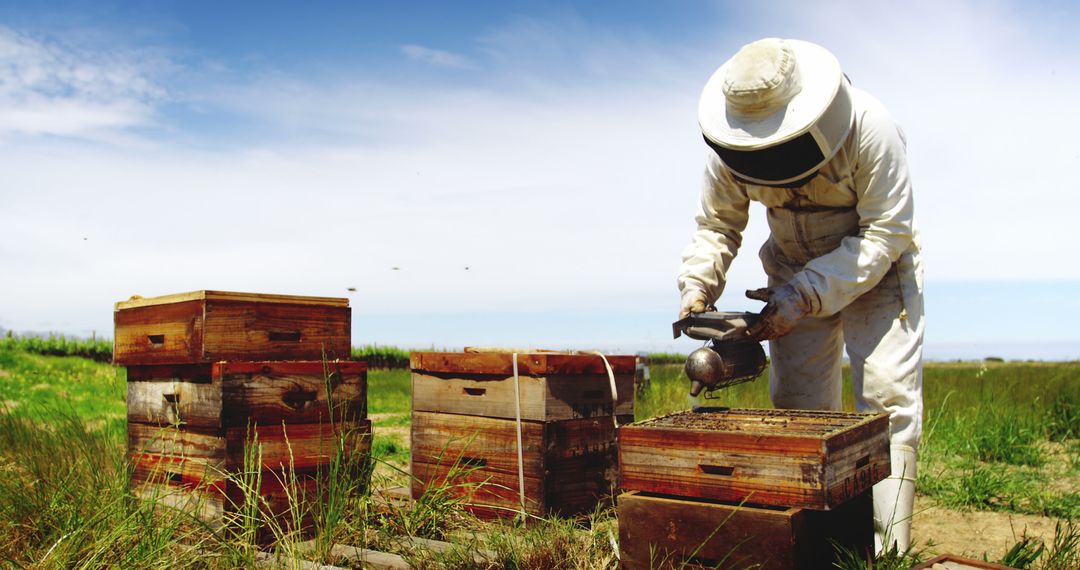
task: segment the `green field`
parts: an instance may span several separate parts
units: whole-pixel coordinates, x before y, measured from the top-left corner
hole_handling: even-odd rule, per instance
[[[256,550],[243,535],[215,533],[183,514],[152,509],[126,492],[129,473],[126,462],[125,379],[124,370],[83,358],[37,355],[15,346],[0,346],[0,562],[5,566],[43,568],[98,567],[226,568],[254,566]],[[1034,562],[1021,562],[1037,545],[1021,543],[1007,559],[1022,568],[1080,568],[1080,531],[1065,521],[1080,517],[1080,363],[959,363],[928,365],[925,376],[926,426],[920,461],[919,490],[923,496],[951,509],[1027,513],[1063,521],[1058,545],[1048,543]],[[482,524],[461,512],[450,498],[434,496],[407,507],[377,509],[368,494],[350,495],[337,514],[322,513],[323,548],[304,557],[333,563],[324,546],[332,541],[387,550],[396,549],[390,535],[402,533],[438,538],[481,529],[486,532],[482,547],[495,553],[491,568],[614,567],[616,563],[609,534],[616,525],[611,510],[603,510],[583,521],[544,521],[523,526]],[[375,421],[376,486],[403,482],[408,455],[409,375],[405,370],[373,370],[369,377],[369,411]],[[637,401],[638,419],[687,408],[686,381],[677,365],[653,366],[651,384]],[[725,391],[714,404],[742,407],[769,407],[766,378]],[[417,567],[463,568],[476,566],[461,553],[434,555],[415,552],[407,554]],[[286,536],[277,549],[285,555],[297,545]],[[1006,557],[1004,550],[985,553],[991,561]]]

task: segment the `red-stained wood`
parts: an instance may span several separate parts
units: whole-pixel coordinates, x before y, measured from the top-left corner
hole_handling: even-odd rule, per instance
[[[511,514],[519,509],[520,501],[517,444],[517,422],[510,420],[441,413],[413,412],[411,453],[414,497],[418,497],[429,488],[448,486],[448,491],[462,498],[479,514]],[[615,488],[615,429],[611,417],[543,422],[521,421],[526,511],[534,515],[569,514],[590,510]]]
[[[247,462],[258,460],[263,469],[279,470],[284,467],[305,470],[315,469],[329,464],[337,454],[339,441],[344,437],[345,453],[353,452],[363,454],[370,448],[371,426],[370,420],[358,420],[354,422],[342,423],[267,425],[253,427],[230,427],[225,430],[225,468],[230,471],[242,470]],[[259,447],[257,457],[253,446],[256,442]]]
[[[315,360],[324,358],[348,358],[351,348],[351,310],[342,299],[307,298],[251,294],[231,294],[219,292],[196,292],[151,300],[143,299],[118,303],[114,315],[114,363],[124,365],[184,364],[208,363],[223,360]]]
[[[887,415],[814,412],[791,410],[736,410],[703,414],[688,412],[621,427],[619,431],[620,484],[622,489],[679,496],[730,501],[751,501],[757,504],[800,507],[824,510],[834,508],[859,495],[887,476],[890,469]]]
[[[365,465],[370,460],[371,436],[369,420],[362,420],[338,425],[333,430],[329,425],[259,426],[250,431],[233,428],[222,435],[199,433],[191,430],[135,424],[129,426],[129,459],[133,465],[132,488],[136,495],[187,511],[216,527],[234,523],[245,502],[245,493],[257,488],[259,511],[284,529],[292,528],[294,522],[291,507],[299,508],[302,518],[301,530],[305,535],[311,532],[311,511],[322,504],[337,451],[337,437],[342,437],[344,454],[339,465],[356,476],[365,472]],[[274,539],[269,526],[259,528],[257,539],[261,544]],[[245,451],[252,452],[245,467]],[[258,449],[251,445],[258,441]]]
[[[513,375],[513,352],[486,351],[482,352],[413,352],[410,356],[410,366],[415,371],[436,374],[485,374],[507,377]],[[518,353],[517,358],[519,375],[539,376],[560,375],[607,374],[602,358],[593,354],[546,352]],[[634,356],[617,355],[604,355],[615,374],[633,374],[636,365]]]
[[[834,511],[815,511],[792,507],[769,507],[629,492],[617,497],[621,564],[626,570],[677,568],[715,568],[728,569],[757,568],[772,570],[802,570],[831,568],[835,557],[833,543],[838,544],[865,556],[873,555],[872,499],[868,491]]]

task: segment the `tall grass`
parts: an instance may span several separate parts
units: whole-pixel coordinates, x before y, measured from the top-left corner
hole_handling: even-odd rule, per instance
[[[250,533],[215,532],[194,517],[133,498],[128,488],[132,471],[125,457],[124,378],[122,371],[80,359],[44,357],[6,347],[0,355],[0,566],[47,568],[129,567],[148,568],[252,568],[261,555]],[[1039,545],[1017,546],[1013,552],[993,553],[995,561],[1009,556],[1036,569],[1077,568],[1080,534],[1067,519],[1080,513],[1077,478],[1080,473],[1078,409],[1080,405],[1080,365],[990,364],[928,366],[925,374],[926,428],[921,454],[919,489],[939,502],[957,507],[1042,513],[1063,519],[1055,538],[1048,539],[1035,559]],[[390,504],[371,495],[369,489],[398,481],[377,474],[372,485],[341,456],[329,481],[316,502],[301,498],[302,488],[286,485],[298,507],[277,524],[252,492],[249,528],[272,523],[278,555],[343,564],[330,547],[340,543],[400,553],[418,568],[616,568],[615,519],[612,511],[601,509],[587,517],[495,524],[475,520],[436,487],[428,498],[409,504]],[[408,423],[410,384],[407,370],[375,371],[369,377],[369,408],[389,430],[399,430]],[[637,401],[637,419],[689,408],[688,385],[679,365],[652,365],[652,383]],[[767,377],[717,393],[717,400],[697,400],[696,404],[769,408]],[[406,547],[393,535],[403,533],[448,538],[468,546],[443,552]],[[407,444],[375,439],[376,454],[400,460]],[[306,545],[292,529],[309,523],[317,529],[315,545]],[[295,475],[286,466],[273,476],[287,480]],[[868,562],[853,559],[847,568],[868,568]],[[845,406],[853,407],[850,390],[845,391]],[[900,557],[897,567],[910,562]]]

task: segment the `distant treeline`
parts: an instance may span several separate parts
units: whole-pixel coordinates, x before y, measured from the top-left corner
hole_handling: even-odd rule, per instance
[[[408,350],[387,346],[382,346],[373,344],[352,348],[352,359],[367,362],[369,368],[382,369],[405,369],[409,368],[409,359],[410,351]]]
[[[31,353],[55,356],[75,356],[87,358],[100,362],[110,362],[112,358],[113,343],[111,339],[87,339],[69,338],[63,335],[35,336],[24,336],[16,335],[11,331],[7,331],[0,339],[0,349],[13,349]]]
[[[77,356],[91,359],[100,362],[111,362],[113,343],[111,339],[90,339],[70,338],[63,335],[36,336],[30,335],[17,335],[7,330],[0,338],[0,349],[13,349],[31,353],[55,356]],[[352,348],[352,360],[365,361],[372,369],[408,369],[410,350],[389,346],[372,344]],[[675,353],[650,353],[650,364],[684,364],[687,355]]]

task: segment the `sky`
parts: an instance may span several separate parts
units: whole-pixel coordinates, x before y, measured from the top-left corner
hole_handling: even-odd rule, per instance
[[[1080,77],[1079,12],[1070,2],[618,2],[16,2],[0,1],[0,329],[111,337],[113,303],[128,298],[206,289],[349,297],[354,311],[353,342],[449,348],[471,345],[689,352],[697,343],[669,338],[679,301],[674,277],[691,234],[706,152],[696,121],[697,98],[708,76],[743,44],[768,36],[808,39],[832,50],[855,85],[880,98],[906,133],[926,270],[927,355],[932,358],[1080,359],[1080,260],[1071,231],[1076,225]],[[760,310],[741,291],[765,285],[756,250],[769,235],[763,209],[756,206],[719,307],[728,310]]]

